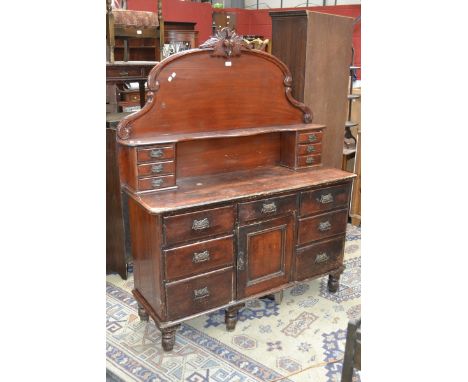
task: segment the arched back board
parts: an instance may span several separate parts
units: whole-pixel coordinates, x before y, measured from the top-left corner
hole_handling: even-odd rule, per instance
[[[243,129],[255,126],[287,125],[312,122],[312,114],[309,108],[291,97],[291,75],[285,64],[270,54],[256,50],[251,50],[242,45],[242,39],[231,32],[227,32],[222,36],[209,40],[198,49],[181,52],[162,61],[153,68],[148,79],[148,87],[150,91],[147,103],[142,110],[129,116],[121,122],[118,128],[118,135],[121,140],[136,139],[157,135]]]

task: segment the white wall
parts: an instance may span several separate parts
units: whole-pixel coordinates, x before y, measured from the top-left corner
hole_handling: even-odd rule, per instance
[[[259,0],[259,9],[272,8],[280,8],[281,0]],[[306,0],[283,0],[283,8],[291,8],[300,6],[305,8],[306,4]],[[336,5],[361,4],[361,0],[337,0]],[[245,9],[256,9],[257,5],[257,0],[245,0]],[[309,6],[323,6],[323,0],[309,0]],[[336,0],[326,0],[326,5],[335,5],[335,1]]]

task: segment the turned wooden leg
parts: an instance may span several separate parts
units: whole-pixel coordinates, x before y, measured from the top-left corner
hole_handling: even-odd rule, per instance
[[[138,314],[139,316],[141,321],[149,321],[149,315],[143,307],[142,305],[138,304]]]
[[[176,325],[171,327],[160,329],[162,334],[162,346],[165,352],[166,351],[172,351],[175,343],[175,338],[176,332],[180,325]]]
[[[241,304],[229,307],[225,310],[225,319],[226,327],[227,331],[233,331],[235,328],[237,322],[238,316],[238,311],[246,304]]]
[[[334,293],[338,291],[339,287],[339,283],[340,277],[342,273],[344,270],[344,266],[343,266],[338,269],[334,271],[329,274],[328,284],[328,288],[329,292]]]

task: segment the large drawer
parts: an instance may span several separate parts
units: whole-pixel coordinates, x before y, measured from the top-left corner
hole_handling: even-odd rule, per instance
[[[339,208],[347,208],[349,202],[349,198],[351,185],[349,182],[348,184],[343,184],[331,187],[323,188],[311,191],[301,193],[300,214],[303,216]]]
[[[301,219],[299,219],[298,240],[298,245],[307,243],[343,233],[346,231],[347,220],[348,216],[348,210],[346,209]]]
[[[172,283],[166,285],[167,303],[167,312],[169,320],[174,320],[227,304],[233,300],[233,284],[234,276],[233,269],[229,268],[198,277],[193,278]]]
[[[296,254],[296,280],[301,280],[322,274],[339,267],[343,260],[343,255],[345,240],[345,236],[340,236],[342,237],[322,241],[297,249]]]
[[[165,241],[167,245],[179,242],[194,240],[200,238],[223,233],[229,234],[233,232],[235,219],[234,208],[231,204],[231,206],[216,208],[178,215],[170,216],[164,218],[164,225]]]
[[[207,272],[219,268],[228,266],[233,264],[233,257],[234,251],[233,236],[231,235],[226,237],[208,240],[202,242],[169,249],[164,251],[166,262],[166,279],[171,280]]]
[[[263,219],[267,217],[275,216],[287,213],[296,209],[296,195],[289,195],[273,198],[265,199],[244,203],[239,203],[239,222],[243,223],[259,219]]]

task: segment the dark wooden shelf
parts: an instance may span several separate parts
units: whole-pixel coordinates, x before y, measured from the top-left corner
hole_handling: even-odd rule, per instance
[[[313,124],[294,124],[292,125],[286,125],[270,126],[242,129],[235,129],[220,131],[209,131],[180,133],[174,134],[170,133],[155,135],[153,135],[147,138],[140,138],[137,140],[121,140],[119,141],[122,145],[133,146],[145,144],[155,144],[174,143],[186,141],[215,138],[232,138],[236,137],[249,136],[279,132],[294,131],[299,131],[324,129],[325,125]]]
[[[270,166],[249,170],[187,178],[178,179],[177,183],[178,189],[136,195],[131,192],[128,193],[153,214],[205,205],[207,203],[215,203],[247,198],[259,195],[266,196],[270,194],[286,191],[291,191],[320,184],[321,186],[354,178],[355,174],[332,168],[322,169],[311,169],[296,171],[280,166]]]

